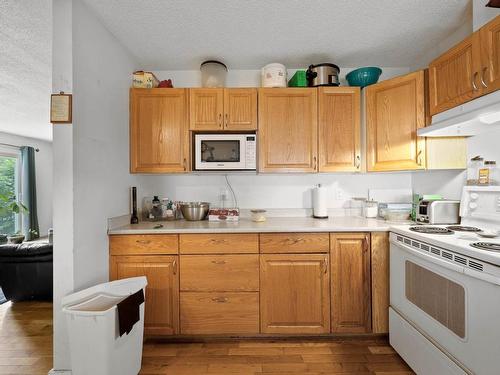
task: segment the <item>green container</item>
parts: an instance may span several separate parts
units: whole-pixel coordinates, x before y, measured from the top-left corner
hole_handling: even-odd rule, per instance
[[[379,78],[382,73],[381,69],[377,67],[364,67],[352,71],[345,76],[350,86],[365,87],[377,83]]]
[[[288,84],[289,87],[307,87],[306,71],[304,70],[298,70],[289,81]]]

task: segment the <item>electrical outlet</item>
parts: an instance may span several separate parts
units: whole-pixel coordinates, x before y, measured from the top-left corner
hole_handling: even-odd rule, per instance
[[[344,192],[340,189],[336,189],[336,200],[344,200]]]

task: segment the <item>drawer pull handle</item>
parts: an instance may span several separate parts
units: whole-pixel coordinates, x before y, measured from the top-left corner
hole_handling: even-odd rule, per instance
[[[324,264],[324,268],[323,273],[326,274],[328,273],[328,257],[325,257]]]
[[[486,88],[489,86],[485,83],[484,76],[484,75],[486,71],[489,68],[485,67],[484,67],[481,72],[480,79],[481,83],[485,89]]]
[[[212,262],[213,264],[222,265],[226,264],[226,261],[222,260],[213,260]]]
[[[476,81],[476,78],[478,74],[478,72],[474,72],[472,79],[472,83],[473,91],[477,91],[478,90],[478,86],[477,88],[475,81]]]
[[[172,264],[173,270],[173,274],[176,275],[177,273],[177,262],[175,259]]]
[[[291,238],[287,239],[287,242],[291,243],[293,245],[304,241],[304,239],[302,238]]]
[[[149,240],[136,240],[136,243],[146,245],[151,243],[151,241]]]
[[[216,297],[211,299],[213,300],[211,301],[218,303],[226,303],[228,300],[228,298],[224,297]]]
[[[360,157],[358,154],[355,159],[355,167],[356,169],[360,169],[361,163]]]
[[[226,240],[222,239],[211,239],[211,242],[214,244],[221,244],[226,243]]]

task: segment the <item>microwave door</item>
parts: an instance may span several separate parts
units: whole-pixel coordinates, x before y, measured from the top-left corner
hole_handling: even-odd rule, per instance
[[[207,170],[244,169],[244,162],[242,159],[242,146],[239,138],[224,139],[210,139],[202,138],[198,140],[196,150],[196,169]]]

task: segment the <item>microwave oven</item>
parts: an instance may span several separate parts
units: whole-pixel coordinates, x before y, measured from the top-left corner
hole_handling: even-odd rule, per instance
[[[256,134],[222,134],[212,133],[202,134],[198,133],[194,135],[194,170],[201,171],[234,170],[256,170],[256,156],[257,152],[256,145]]]

